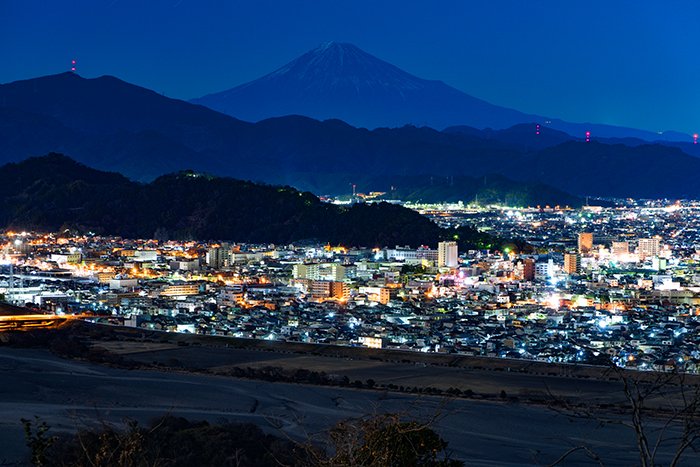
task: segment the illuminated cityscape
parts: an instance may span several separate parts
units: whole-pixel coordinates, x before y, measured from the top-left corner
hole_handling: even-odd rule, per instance
[[[535,247],[529,252],[486,250],[458,251],[455,241],[416,248],[397,246],[367,249],[328,245],[265,245],[137,240],[92,236],[70,237],[30,233],[8,233],[3,250],[3,290],[6,301],[60,314],[91,313],[97,321],[147,329],[246,338],[382,348],[556,362],[604,363],[610,357],[618,366],[643,370],[669,370],[698,371],[700,328],[700,251],[698,247],[699,207],[696,203],[655,201],[604,208],[562,209],[534,209],[434,206],[422,211],[442,225],[466,222],[505,237],[520,232]]]
[[[286,1],[137,0],[51,2],[4,0],[0,6],[0,278],[0,466],[23,467],[354,467],[692,466],[700,464],[700,108],[697,2],[519,1]]]

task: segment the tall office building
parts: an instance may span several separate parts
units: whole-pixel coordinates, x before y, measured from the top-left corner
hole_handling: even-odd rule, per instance
[[[580,267],[581,263],[580,258],[580,254],[576,253],[564,253],[564,270],[567,274],[571,275],[580,274]]]
[[[654,237],[652,238],[640,238],[638,244],[638,252],[640,260],[644,260],[645,258],[650,257],[658,256],[660,251],[660,237]]]
[[[593,234],[590,232],[581,232],[578,236],[578,252],[581,254],[585,254],[590,252],[593,248]]]
[[[438,242],[438,267],[447,267],[452,268],[457,267],[458,263],[458,247],[456,241],[448,241],[444,242]]]

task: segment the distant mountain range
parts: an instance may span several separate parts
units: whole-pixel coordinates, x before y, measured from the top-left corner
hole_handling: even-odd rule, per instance
[[[486,175],[481,177],[457,176],[423,176],[389,177],[382,180],[375,180],[369,185],[388,187],[386,193],[381,199],[398,199],[411,202],[436,203],[462,201],[466,203],[475,203],[485,205],[496,204],[510,206],[559,206],[581,207],[583,199],[541,183],[528,183],[512,181],[501,175]],[[596,200],[593,204],[602,202]]]
[[[230,89],[201,97],[190,101],[247,121],[256,121],[287,115],[301,115],[321,120],[340,119],[352,125],[371,129],[381,127],[399,127],[407,124],[442,129],[449,126],[466,125],[477,128],[505,129],[516,124],[534,122],[581,137],[589,130],[597,137],[628,137],[646,140],[690,141],[690,135],[670,131],[662,134],[637,129],[591,123],[574,123],[555,118],[530,114],[492,104],[449,86],[442,81],[426,80],[410,74],[350,44],[329,41],[306,53],[265,76]]]
[[[287,116],[248,123],[207,108],[165,96],[108,76],[88,80],[70,72],[0,85],[0,164],[53,152],[62,152],[89,166],[121,173],[135,180],[150,181],[163,174],[188,169],[219,175],[293,186],[319,194],[348,194],[353,183],[359,191],[393,191],[415,197],[425,196],[435,200],[436,193],[449,199],[471,201],[484,187],[484,180],[499,180],[489,187],[489,198],[526,205],[577,205],[584,196],[700,198],[700,158],[694,157],[698,146],[684,143],[650,143],[637,139],[595,139],[590,143],[542,125],[538,135],[534,121],[498,130],[483,130],[461,125],[440,131],[425,127],[382,128],[371,130],[356,128],[339,120],[320,121],[300,116]],[[446,177],[453,181],[437,190],[425,188]]]
[[[456,229],[443,229],[415,211],[387,203],[361,204],[345,207],[324,203],[310,193],[303,193],[289,187],[264,185],[227,178],[205,176],[189,171],[162,176],[147,185],[131,181],[119,174],[95,170],[57,153],[0,166],[0,227],[27,230],[57,231],[67,229],[137,238],[220,240],[259,243],[285,243],[307,240],[352,246],[436,245],[441,240],[459,238],[462,248],[498,248],[502,241],[467,227]],[[521,248],[527,245],[516,242]]]

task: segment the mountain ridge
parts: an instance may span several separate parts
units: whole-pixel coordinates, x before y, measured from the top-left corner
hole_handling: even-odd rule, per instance
[[[700,182],[689,175],[700,171],[700,158],[685,156],[689,146],[655,145],[639,140],[632,146],[605,143],[594,136],[591,144],[544,126],[537,135],[534,121],[502,130],[482,130],[463,126],[440,131],[427,127],[408,126],[367,130],[336,119],[321,121],[303,116],[282,116],[250,124],[198,105],[172,99],[112,77],[88,79],[70,73],[0,85],[0,113],[0,163],[19,161],[31,156],[60,151],[85,164],[103,170],[117,171],[139,181],[150,181],[164,173],[188,169],[225,176],[293,186],[322,195],[348,195],[353,184],[363,191],[385,191],[376,181],[410,177],[423,177],[423,181],[412,187],[400,187],[407,192],[419,190],[430,177],[457,176],[478,177],[497,173],[513,180],[510,192],[533,193],[517,184],[543,183],[553,188],[545,190],[553,198],[522,202],[526,204],[570,204],[556,197],[557,190],[578,196],[621,196],[619,177],[630,179],[628,196],[648,197],[700,197]],[[471,188],[465,185],[464,190],[449,195],[469,198]],[[495,195],[503,199],[523,199],[505,193]],[[576,173],[570,174],[575,164],[581,165]],[[634,167],[645,167],[642,174]],[[612,163],[614,171],[606,170]]]
[[[537,115],[493,104],[448,85],[442,81],[419,78],[349,43],[331,41],[322,44],[259,78],[220,92],[210,93],[190,101],[247,121],[259,121],[267,118],[295,114],[303,115],[322,120],[337,118],[356,126],[369,128],[398,127],[408,124],[442,129],[457,125],[466,125],[483,129],[501,129],[525,122],[535,122],[581,137],[588,131],[599,137],[634,137],[652,141],[656,140],[691,141],[691,136],[671,131],[661,133],[625,127],[587,122],[574,123],[558,118]]]
[[[351,44],[336,42],[330,42],[321,45],[258,79],[225,91],[190,100],[230,115],[238,114],[244,120],[256,121],[285,115],[298,114],[321,120],[337,118],[356,126],[371,128],[402,126],[406,124],[424,125],[438,128],[448,125],[426,120],[426,116],[453,99],[466,97],[470,105],[483,114],[491,108],[499,108],[504,115],[485,119],[486,125],[499,126],[517,123],[525,119],[533,120],[533,116],[529,116],[521,112],[492,105],[482,100],[462,93],[440,81],[418,78],[385,61],[379,59]],[[414,94],[426,90],[439,93],[441,102],[423,102],[419,112],[412,112],[408,118],[401,121],[401,105],[416,98]],[[241,91],[251,92],[252,89],[262,96],[253,98],[254,112],[235,111],[226,105],[213,103],[217,95],[232,105],[238,99],[245,98]],[[360,112],[366,107],[378,113],[383,111],[396,114],[391,119],[379,118],[369,123],[361,121],[355,114]],[[475,123],[467,118],[459,123],[465,124]],[[293,96],[299,96],[299,102],[292,100]],[[350,66],[344,57],[350,57]],[[265,87],[261,92],[256,90],[260,87]],[[398,109],[398,114],[390,109]]]
[[[286,243],[311,240],[349,246],[380,246],[435,244],[439,241],[458,236],[463,248],[496,248],[502,240],[467,227],[456,229],[443,229],[415,211],[387,203],[342,207],[322,202],[313,194],[288,187],[258,184],[225,177],[204,176],[191,171],[166,174],[147,184],[133,182],[120,174],[101,171],[85,166],[64,155],[54,153],[0,166],[0,226],[24,230],[57,231],[66,229],[132,238],[223,240],[251,243]]]

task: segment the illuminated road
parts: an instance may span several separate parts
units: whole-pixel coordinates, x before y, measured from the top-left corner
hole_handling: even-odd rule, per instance
[[[78,319],[82,316],[70,315],[58,315],[36,314],[29,314],[25,315],[0,315],[0,331],[15,330],[26,330],[34,328],[49,328],[58,327],[72,320]]]
[[[35,310],[10,304],[4,302],[0,302],[0,331],[15,330],[27,330],[37,328],[54,328],[59,327],[73,320],[90,318],[94,319],[96,315],[58,315],[47,313],[39,313]]]

